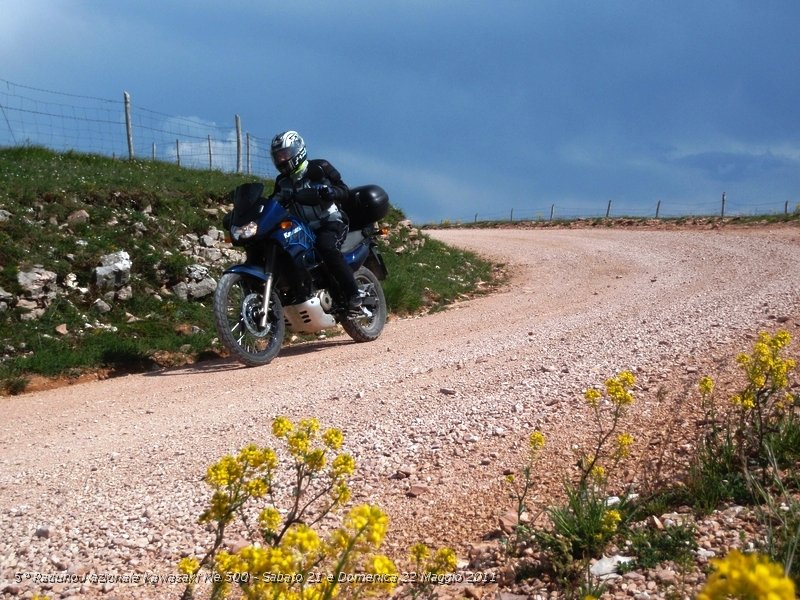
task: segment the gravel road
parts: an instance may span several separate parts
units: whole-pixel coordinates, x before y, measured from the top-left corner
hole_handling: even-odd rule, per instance
[[[433,237],[504,262],[512,275],[509,284],[492,295],[462,302],[438,314],[390,321],[379,341],[355,345],[344,335],[288,348],[269,366],[251,369],[223,360],[0,399],[0,597],[23,597],[42,590],[54,597],[178,598],[180,585],[134,585],[123,583],[35,583],[26,576],[68,574],[173,574],[178,558],[207,544],[210,534],[195,523],[209,495],[201,479],[208,464],[250,442],[271,445],[270,422],[279,413],[294,419],[312,416],[345,432],[345,445],[359,464],[354,500],[378,502],[390,515],[389,551],[401,556],[411,540],[454,546],[461,557],[497,524],[497,515],[512,507],[497,486],[504,470],[519,465],[527,434],[538,427],[549,437],[541,489],[561,479],[570,463],[570,447],[586,428],[581,393],[624,368],[637,375],[635,431],[643,438],[662,427],[668,411],[656,398],[657,389],[678,390],[749,347],[756,332],[783,328],[800,338],[800,228],[787,226],[727,227],[700,230],[576,229],[445,230],[429,232]]]

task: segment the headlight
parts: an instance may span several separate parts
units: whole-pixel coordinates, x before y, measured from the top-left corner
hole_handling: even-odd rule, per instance
[[[258,226],[257,226],[256,222],[251,222],[241,227],[235,226],[231,227],[231,234],[234,240],[247,239],[253,236],[257,233]]]

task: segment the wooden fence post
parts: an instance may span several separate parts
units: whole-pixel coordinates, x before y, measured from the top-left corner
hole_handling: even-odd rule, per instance
[[[661,201],[659,200],[657,203],[655,218],[658,219],[659,217]]]
[[[133,136],[132,131],[131,104],[129,92],[124,92],[124,101],[126,125],[127,141],[129,155],[129,159],[133,159],[134,157]]]
[[[176,150],[177,166],[181,166],[180,148],[180,144],[179,139],[176,139]]]
[[[241,120],[239,115],[235,115],[236,138],[237,148],[237,161],[236,172],[241,174],[242,170],[242,139]]]
[[[247,174],[251,174],[251,137],[248,132],[246,135],[246,170]]]
[[[209,133],[208,138],[208,154],[209,166],[209,170],[213,169],[213,158],[212,143],[211,136]]]
[[[554,204],[551,205],[550,215],[550,219],[549,219],[552,223],[554,215]]]
[[[609,218],[610,214],[611,207],[612,203],[612,200],[609,200],[608,202],[606,214],[606,218]]]
[[[722,193],[721,206],[721,218],[724,218],[725,214],[726,193],[724,192]]]

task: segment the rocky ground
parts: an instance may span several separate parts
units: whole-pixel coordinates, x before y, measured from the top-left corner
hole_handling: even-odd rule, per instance
[[[200,551],[210,543],[210,533],[195,523],[209,496],[201,479],[208,464],[250,442],[270,444],[269,423],[279,413],[294,419],[313,416],[346,432],[345,446],[359,461],[354,500],[379,503],[392,518],[387,552],[400,560],[414,540],[454,547],[463,569],[490,573],[489,583],[459,581],[438,588],[445,597],[502,598],[558,596],[538,580],[513,584],[515,563],[502,554],[497,535],[512,506],[502,486],[503,473],[521,465],[528,433],[537,427],[548,439],[537,478],[536,499],[543,505],[559,497],[561,481],[575,463],[572,448],[590,433],[581,392],[625,368],[637,376],[635,409],[626,427],[636,436],[636,457],[622,477],[640,488],[685,451],[696,406],[696,381],[705,373],[718,379],[718,390],[734,385],[733,356],[748,348],[759,330],[788,329],[796,340],[800,335],[800,230],[797,226],[709,227],[675,230],[626,229],[450,230],[429,232],[432,236],[504,261],[512,276],[507,287],[489,296],[465,301],[435,315],[391,321],[379,341],[361,346],[342,336],[287,348],[270,366],[249,370],[227,359],[0,399],[3,420],[0,447],[0,597],[25,598],[42,591],[54,598],[178,598],[183,587],[166,581],[181,556]],[[687,594],[703,580],[702,565],[711,557],[757,540],[756,518],[740,506],[727,508],[697,522],[700,548],[696,567],[687,571],[668,563],[648,572],[634,572],[609,582],[609,597],[659,598]],[[694,519],[681,510],[660,520]],[[155,575],[160,583],[142,583]]]

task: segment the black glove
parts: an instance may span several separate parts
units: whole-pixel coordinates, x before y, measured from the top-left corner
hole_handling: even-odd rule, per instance
[[[305,188],[296,192],[294,196],[295,201],[304,205],[319,205],[321,197],[319,190],[315,188]]]

